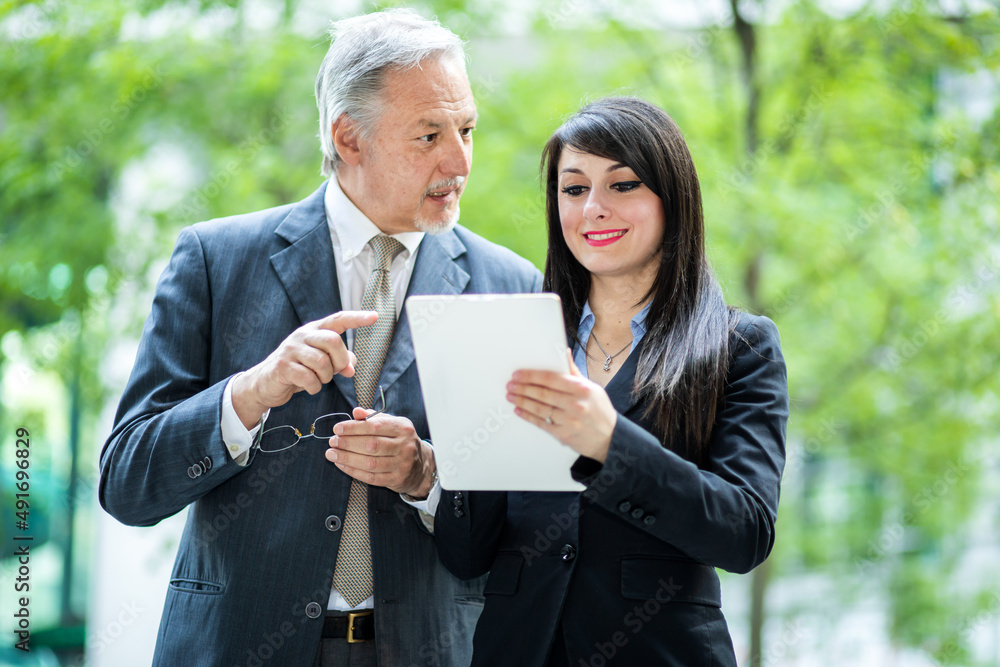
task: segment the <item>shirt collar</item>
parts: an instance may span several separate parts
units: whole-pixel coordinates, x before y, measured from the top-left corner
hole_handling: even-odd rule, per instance
[[[643,309],[632,318],[630,324],[633,335],[636,338],[641,338],[646,332],[646,320],[653,300],[650,300]]]
[[[588,300],[585,304],[582,311],[577,333],[578,337],[581,342],[585,341],[589,336],[595,322],[595,316],[592,311]],[[646,332],[646,319],[650,309],[652,300],[630,320],[630,325],[634,340],[641,339]]]
[[[325,210],[334,246],[339,248],[344,261],[349,262],[359,255],[367,245],[371,238],[383,232],[344,194],[334,174],[329,180],[324,199]],[[412,256],[416,251],[425,233],[419,232],[407,232],[391,235],[403,245],[408,256]]]
[[[588,301],[584,305],[578,328],[578,336],[582,343],[585,335],[589,337],[589,332],[593,327],[595,318]]]

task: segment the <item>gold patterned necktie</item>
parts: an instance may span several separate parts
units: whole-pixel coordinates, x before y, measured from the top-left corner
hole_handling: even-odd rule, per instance
[[[393,335],[396,316],[395,302],[390,280],[390,266],[393,260],[404,248],[400,242],[388,236],[379,234],[368,241],[375,254],[374,268],[367,282],[361,304],[362,310],[372,310],[378,312],[378,319],[373,325],[356,329],[354,337],[354,350],[357,360],[354,379],[355,390],[359,406],[371,409],[380,372]],[[367,505],[367,484],[352,479],[342,535],[334,573],[334,586],[351,606],[355,607],[372,595],[372,578],[371,551]]]

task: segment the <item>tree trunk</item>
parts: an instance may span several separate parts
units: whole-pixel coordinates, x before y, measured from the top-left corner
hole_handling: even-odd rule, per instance
[[[756,153],[758,145],[758,112],[760,92],[756,74],[756,39],[755,26],[745,20],[739,9],[740,0],[730,0],[731,7],[734,19],[734,30],[739,41],[742,58],[742,76],[747,95],[747,106],[745,120],[746,144],[746,151],[749,158]]]
[[[751,622],[750,632],[751,654],[750,663],[751,667],[759,667],[763,666],[762,633],[763,623],[765,616],[764,604],[766,591],[769,584],[772,571],[772,561],[768,559],[754,570],[751,576]]]
[[[760,102],[760,90],[757,78],[756,43],[755,25],[746,21],[740,10],[740,0],[730,0],[735,34],[739,42],[742,59],[742,80],[748,97],[745,117],[746,149],[747,158],[752,161],[758,147],[758,110]],[[765,597],[772,569],[771,561],[766,561],[751,573],[750,652],[750,666],[759,667],[762,663],[762,632],[765,619]],[[758,250],[753,256],[745,272],[745,288],[750,307],[763,315],[758,290],[762,266],[762,253]]]

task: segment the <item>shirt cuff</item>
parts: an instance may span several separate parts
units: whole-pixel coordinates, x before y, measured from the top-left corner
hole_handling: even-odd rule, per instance
[[[401,498],[408,504],[423,513],[433,517],[435,513],[440,500],[441,488],[439,481],[435,480],[433,485],[428,494],[427,498],[423,499],[417,500],[406,494],[400,494]]]
[[[434,518],[440,499],[442,488],[436,476],[434,482],[426,498],[418,500],[413,498],[407,494],[399,494],[402,500],[411,506],[418,510],[420,518],[425,528],[432,533],[434,532]],[[423,441],[433,452],[433,446],[428,440]]]
[[[221,430],[224,443],[228,452],[235,462],[240,465],[246,465],[254,437],[263,425],[270,413],[269,408],[252,429],[247,430],[238,416],[232,403],[232,388],[234,381],[243,373],[238,373],[232,377],[225,387],[222,405]]]

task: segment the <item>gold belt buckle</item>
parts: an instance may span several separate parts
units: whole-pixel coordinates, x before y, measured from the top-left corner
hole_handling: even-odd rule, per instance
[[[362,643],[369,640],[363,639],[354,639],[354,623],[355,619],[373,615],[373,609],[360,612],[349,612],[347,615],[347,621],[348,623],[346,639],[347,643]]]

